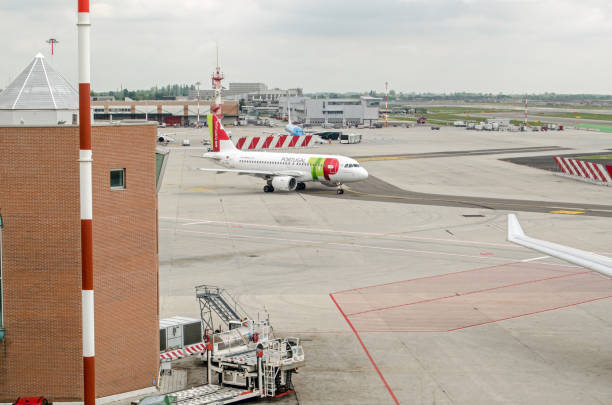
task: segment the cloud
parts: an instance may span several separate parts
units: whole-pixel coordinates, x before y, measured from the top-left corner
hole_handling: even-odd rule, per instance
[[[612,36],[612,3],[600,0],[408,0],[351,1],[346,0],[295,2],[276,0],[233,0],[219,1],[185,0],[178,5],[159,0],[101,0],[92,2],[92,84],[94,89],[141,88],[175,82],[185,83],[206,82],[215,64],[215,41],[220,43],[222,65],[228,81],[263,81],[273,87],[304,87],[306,91],[331,90],[337,91],[382,89],[386,80],[398,91],[470,91],[513,92],[536,91],[612,93],[612,85],[606,76],[612,67],[612,56],[605,51]],[[52,36],[60,40],[54,65],[76,84],[76,14],[74,2],[56,0],[42,1],[25,0],[18,2],[3,2],[0,6],[6,43],[5,62],[0,67],[0,88],[11,76],[15,77],[39,50],[47,50],[45,40]]]

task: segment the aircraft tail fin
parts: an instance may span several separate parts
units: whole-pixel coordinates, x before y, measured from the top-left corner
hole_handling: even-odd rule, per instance
[[[214,152],[225,152],[236,151],[237,149],[229,137],[223,126],[221,122],[217,116],[209,113],[207,116],[207,121],[209,129],[209,133],[211,138],[211,144]]]
[[[289,99],[289,95],[287,98],[288,120],[288,124],[290,125],[292,124],[291,115],[291,109]]]

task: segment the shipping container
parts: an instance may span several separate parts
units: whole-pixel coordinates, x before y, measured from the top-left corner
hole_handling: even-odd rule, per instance
[[[202,342],[202,336],[201,323],[199,319],[182,317],[177,316],[172,318],[160,319],[160,352],[176,349]]]

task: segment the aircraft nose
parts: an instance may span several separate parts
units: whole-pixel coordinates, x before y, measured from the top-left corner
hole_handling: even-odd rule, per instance
[[[364,180],[368,178],[368,173],[366,169],[364,168],[360,168],[360,176],[359,176],[361,180]]]

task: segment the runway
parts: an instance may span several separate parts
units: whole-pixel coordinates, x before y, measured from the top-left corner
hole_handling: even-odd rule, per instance
[[[387,155],[359,156],[351,156],[359,162],[372,161],[398,160],[409,159],[432,158],[447,157],[470,156],[501,154],[536,152],[541,152],[561,150],[568,150],[570,149],[557,146],[544,146],[540,147],[524,147],[514,148],[492,149],[469,150],[420,153],[407,154]]]
[[[537,201],[460,196],[451,195],[420,193],[402,189],[371,175],[367,180],[344,187],[346,191],[343,195],[338,195],[330,189],[307,189],[300,192],[335,198],[378,201],[435,206],[478,208],[490,210],[517,211],[546,213],[569,214],[605,217],[612,217],[612,205],[601,205],[577,203]]]

